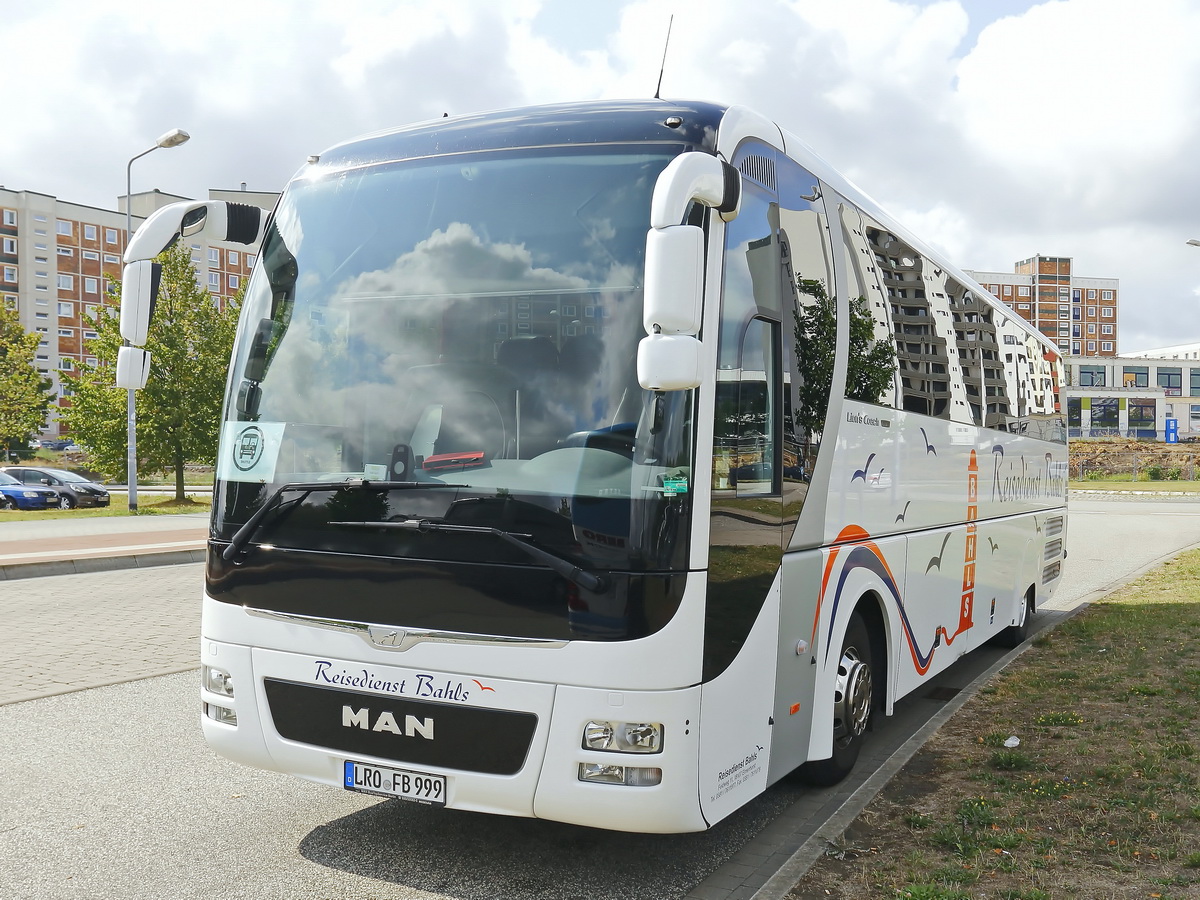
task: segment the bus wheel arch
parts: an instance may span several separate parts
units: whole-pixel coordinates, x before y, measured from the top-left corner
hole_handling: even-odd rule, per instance
[[[1021,606],[1022,614],[1020,622],[1008,626],[995,635],[993,641],[997,646],[1014,648],[1028,640],[1031,620],[1036,610],[1036,585],[1030,584],[1024,594]]]
[[[798,774],[801,780],[813,785],[826,786],[840,782],[852,771],[886,693],[886,636],[883,617],[878,598],[871,593],[861,597],[848,621],[838,658],[833,701],[833,740],[832,755],[826,759],[809,761],[800,767]]]

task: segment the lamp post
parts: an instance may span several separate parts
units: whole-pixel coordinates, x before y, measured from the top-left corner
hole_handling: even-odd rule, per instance
[[[128,507],[130,513],[137,513],[136,417],[135,390],[129,389],[127,393],[127,461]],[[131,206],[132,195],[131,186],[131,170],[134,161],[160,148],[171,148],[179,146],[189,140],[190,136],[186,131],[176,128],[160,136],[156,141],[155,145],[130,159],[127,166],[126,221],[126,248],[128,246],[133,234]]]

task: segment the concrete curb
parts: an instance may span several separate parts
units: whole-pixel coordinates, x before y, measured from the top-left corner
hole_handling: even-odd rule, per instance
[[[0,565],[0,581],[13,580],[45,576],[83,574],[134,568],[148,568],[205,561],[206,550],[202,547],[197,549],[128,554]]]

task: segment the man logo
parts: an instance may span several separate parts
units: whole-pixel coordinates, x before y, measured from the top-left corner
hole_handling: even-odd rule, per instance
[[[434,740],[434,720],[430,718],[419,719],[411,715],[404,715],[403,730],[391,711],[383,711],[377,714],[372,725],[371,718],[372,712],[367,708],[356,710],[345,704],[342,711],[342,726],[349,728],[353,727],[378,732],[388,732],[400,736],[412,737],[419,736],[427,740]]]

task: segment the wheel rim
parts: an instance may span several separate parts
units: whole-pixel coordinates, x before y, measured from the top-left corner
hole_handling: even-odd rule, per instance
[[[71,508],[71,504],[70,500],[65,496],[60,497],[58,505],[60,509],[67,509]]]
[[[870,716],[872,695],[872,677],[869,665],[859,657],[858,651],[853,647],[846,647],[839,663],[835,692],[834,715],[834,739],[842,745],[865,733]]]

